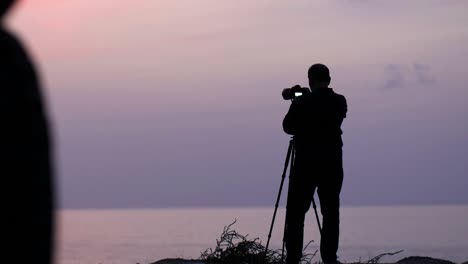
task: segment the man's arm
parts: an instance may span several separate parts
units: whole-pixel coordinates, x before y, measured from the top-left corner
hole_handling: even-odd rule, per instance
[[[346,118],[348,109],[346,98],[344,96],[340,96],[342,97],[341,101],[342,99],[341,106],[342,108],[343,118]]]
[[[283,130],[288,134],[292,135],[296,135],[298,130],[299,122],[299,104],[295,102],[293,102],[290,107],[288,112],[285,117],[282,124],[283,126]]]

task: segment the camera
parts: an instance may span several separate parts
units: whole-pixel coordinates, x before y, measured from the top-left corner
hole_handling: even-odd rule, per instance
[[[283,89],[282,94],[283,99],[286,100],[292,100],[296,98],[305,94],[311,93],[310,89],[306,87],[302,87],[298,85],[296,85],[290,88]]]

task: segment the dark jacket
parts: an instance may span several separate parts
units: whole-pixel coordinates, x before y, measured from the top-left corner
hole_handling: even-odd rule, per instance
[[[283,121],[283,129],[287,134],[294,135],[297,153],[300,154],[304,152],[322,154],[340,152],[343,144],[341,136],[342,134],[341,125],[347,113],[347,104],[344,96],[336,93],[330,88],[317,88],[309,94],[306,94],[299,98],[295,99],[291,105],[289,110]]]
[[[22,263],[37,263],[44,264],[52,263],[53,219],[53,213],[52,165],[48,123],[37,74],[27,53],[20,43],[13,35],[2,29],[0,24],[0,113],[1,121],[0,144],[0,161],[1,167],[0,172],[4,199],[2,204],[6,222],[4,226],[6,230],[2,233],[7,245],[2,252],[3,262],[8,263],[20,258]]]

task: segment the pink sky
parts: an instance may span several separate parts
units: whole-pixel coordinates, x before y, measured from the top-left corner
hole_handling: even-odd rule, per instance
[[[68,207],[222,206],[269,205],[276,191],[288,138],[281,130],[281,120],[289,105],[280,98],[280,89],[297,83],[306,85],[306,70],[311,63],[322,62],[331,67],[334,89],[348,98],[350,113],[344,125],[345,155],[345,183],[343,200],[345,204],[467,203],[465,168],[468,161],[467,83],[468,33],[467,3],[463,1],[290,1],[286,2],[264,1],[121,1],[101,0],[41,1],[23,0],[9,19],[11,28],[25,40],[40,66],[57,134],[59,178],[62,204]],[[402,192],[396,198],[392,193],[393,186]],[[381,197],[374,199],[376,189],[383,189]],[[241,198],[235,193],[252,193]]]

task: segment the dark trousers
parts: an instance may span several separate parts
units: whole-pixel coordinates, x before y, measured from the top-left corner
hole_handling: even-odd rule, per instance
[[[304,153],[297,153],[292,174],[289,185],[286,218],[286,236],[287,264],[297,264],[302,257],[304,225],[305,215],[309,209],[312,201],[315,190],[317,189],[322,217],[322,232],[320,246],[320,251],[323,262],[332,262],[337,260],[337,253],[339,241],[339,212],[340,202],[339,197],[341,190],[343,179],[342,157],[341,150],[331,155],[313,157]]]

